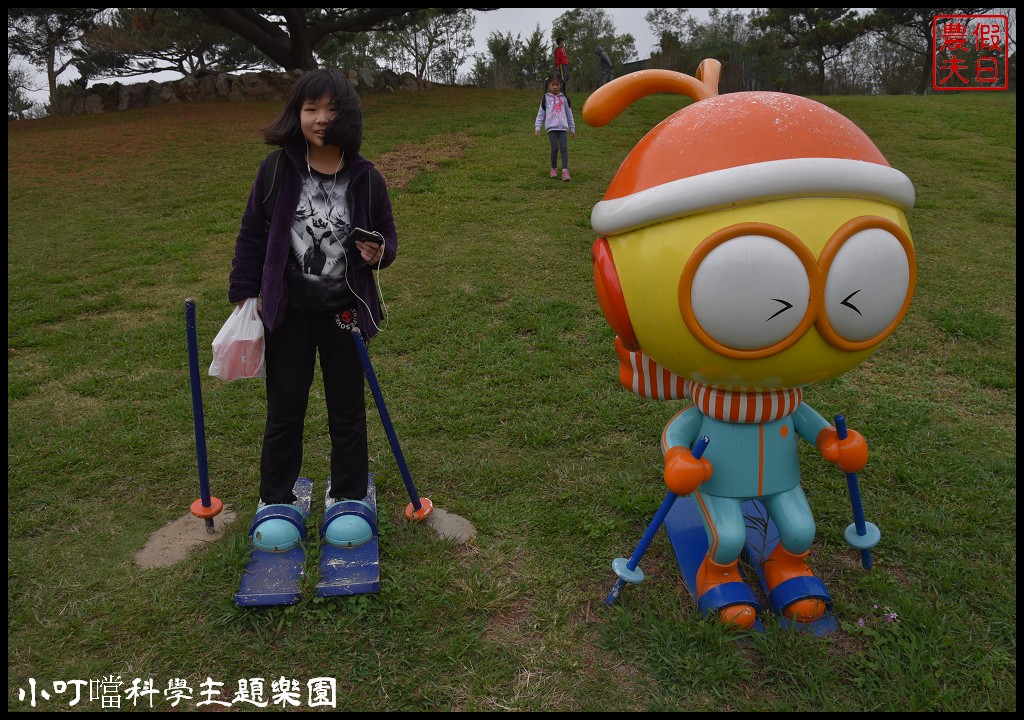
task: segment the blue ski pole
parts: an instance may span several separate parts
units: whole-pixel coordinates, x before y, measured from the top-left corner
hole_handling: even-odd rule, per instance
[[[627,583],[638,584],[644,580],[643,571],[638,567],[639,563],[678,496],[669,490],[659,508],[628,562],[625,558],[616,558],[611,566],[619,578],[605,601],[606,606],[610,607],[620,594]],[[701,436],[695,444],[691,452],[694,458],[700,458],[706,449],[710,439],[706,436]]]
[[[197,458],[200,483],[200,498],[193,502],[190,508],[192,514],[204,520],[207,532],[212,534],[216,533],[213,518],[223,510],[223,501],[211,496],[208,475],[205,434],[198,355],[195,300],[190,298],[185,300],[186,324],[190,370],[191,392],[192,396]]]
[[[369,383],[394,456],[411,501],[405,512],[407,519],[421,521],[431,514],[433,506],[429,498],[420,498],[417,492],[400,446],[392,423],[364,341],[358,327],[352,327],[352,334],[362,362],[365,374]]]
[[[861,552],[862,565],[866,571],[872,569],[872,562],[870,549],[880,542],[880,531],[874,524],[866,521],[864,515],[858,480],[856,473],[845,473],[848,486],[854,519],[854,523],[848,526],[845,532],[845,539],[848,544]],[[843,415],[836,415],[834,419],[837,435],[840,441],[845,440],[848,435],[845,419]]]

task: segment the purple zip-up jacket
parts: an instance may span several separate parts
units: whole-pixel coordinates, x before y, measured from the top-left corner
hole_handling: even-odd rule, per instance
[[[285,270],[290,250],[290,230],[298,203],[302,184],[300,172],[305,169],[305,150],[302,136],[298,134],[285,144],[283,168],[266,246],[266,256],[260,284],[260,252],[265,226],[262,204],[265,195],[263,162],[257,174],[241,223],[229,278],[228,300],[233,303],[252,297],[261,297],[263,323],[271,333],[283,322],[288,300]],[[347,160],[350,177],[347,199],[351,225],[377,231],[385,238],[385,246],[380,268],[390,267],[397,254],[397,236],[390,199],[382,176],[372,191],[372,227],[367,214],[367,174],[374,165],[360,156]],[[371,268],[354,247],[349,252],[348,261],[353,271],[349,278],[352,290],[369,306],[374,322],[359,323],[364,339],[371,339],[382,321],[380,304]],[[360,302],[358,310],[366,312]]]

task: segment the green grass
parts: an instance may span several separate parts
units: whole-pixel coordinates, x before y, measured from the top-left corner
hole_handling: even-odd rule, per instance
[[[257,132],[277,111],[276,103],[178,105],[112,114],[8,123],[8,638],[9,710],[31,710],[17,690],[71,680],[151,679],[160,691],[174,678],[186,679],[197,695],[177,708],[196,709],[201,683],[211,677],[231,697],[241,678],[288,679],[337,678],[339,707],[346,710],[1014,711],[1016,707],[1015,94],[986,93],[917,97],[835,97],[825,101],[855,121],[915,184],[919,201],[908,217],[919,256],[918,290],[908,316],[882,349],[860,367],[805,394],[826,418],[839,411],[868,438],[872,458],[860,476],[866,514],[883,532],[869,573],[841,537],[851,512],[842,474],[803,446],[804,484],[819,527],[811,564],[827,582],[843,631],[823,640],[784,632],[769,617],[766,634],[740,641],[700,617],[684,588],[663,532],[644,557],[645,584],[628,588],[610,611],[602,603],[615,580],[609,561],[632,552],[664,494],[659,447],[661,428],[681,406],[638,399],[618,385],[613,342],[592,290],[590,213],[623,157],[648,130],[682,105],[676,96],[647,97],[603,129],[581,128],[570,144],[572,183],[547,179],[548,141],[532,134],[537,93],[459,89],[366,98],[364,154],[373,159],[459,133],[461,156],[443,157],[392,194],[400,238],[399,260],[381,276],[391,322],[370,351],[418,491],[476,524],[476,542],[460,547],[401,517],[408,498],[370,399],[371,467],[378,475],[382,584],[379,594],[265,610],[238,609],[231,600],[245,561],[247,527],[255,504],[265,391],[259,382],[224,383],[206,376],[211,340],[229,312],[225,289],[237,226],[259,161],[267,151]],[[240,514],[222,540],[168,569],[140,570],[132,559],[152,532],[184,513],[199,492],[184,319],[185,298],[196,298],[209,474],[213,493]],[[317,379],[307,421],[304,473],[322,482],[328,471],[325,409]],[[68,694],[38,702],[39,710],[68,708]],[[314,540],[308,552],[310,575],[319,551]]]

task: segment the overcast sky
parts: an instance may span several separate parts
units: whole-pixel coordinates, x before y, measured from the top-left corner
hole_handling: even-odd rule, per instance
[[[519,34],[524,41],[531,35],[539,23],[546,40],[550,40],[554,20],[573,8],[517,8],[477,12],[477,22],[473,33],[475,42],[474,52],[486,52],[486,38],[493,32]],[[657,42],[643,17],[652,8],[603,8],[614,23],[617,36],[628,33],[633,35],[639,59],[646,59]],[[45,77],[39,79],[40,90],[29,94],[35,101],[48,102]],[[161,82],[181,78],[179,73],[165,72],[151,77]],[[689,8],[691,16],[704,20],[708,17],[708,8]],[[78,76],[72,69],[59,77],[58,82],[66,83]],[[144,76],[119,79],[122,83],[142,82],[152,78]],[[464,73],[472,62],[463,66]],[[574,62],[574,58],[570,56],[570,63]]]
[[[474,33],[476,52],[486,52],[486,38],[493,32],[518,34],[526,41],[539,24],[546,40],[550,42],[550,37],[555,19],[573,8],[517,8],[515,9],[502,9],[476,13],[477,21]],[[657,44],[657,40],[644,19],[645,14],[653,8],[603,8],[613,21],[617,36],[628,33],[633,35],[639,60],[648,58],[652,47]],[[707,8],[690,8],[692,16],[703,19],[707,17]],[[570,55],[570,65],[574,61]]]

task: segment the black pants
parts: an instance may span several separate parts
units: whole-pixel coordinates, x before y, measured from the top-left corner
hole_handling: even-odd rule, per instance
[[[366,496],[368,480],[368,450],[363,368],[351,331],[337,327],[334,313],[288,309],[283,326],[266,335],[265,356],[266,364],[267,414],[261,462],[260,497],[266,503],[292,503],[295,499],[292,489],[302,467],[304,422],[317,353],[319,354],[328,414],[328,427],[331,440],[331,497],[335,499],[362,499]]]
[[[568,84],[570,73],[570,67],[568,64],[558,65],[558,74],[562,81],[563,87],[563,91],[567,93],[568,91]]]
[[[567,170],[569,166],[567,141],[568,137],[568,131],[562,130],[553,130],[548,132],[548,136],[550,145],[550,163],[553,170],[557,168],[557,164],[559,153],[561,153],[562,165],[563,170]]]

